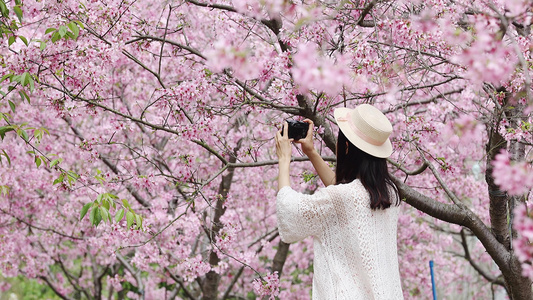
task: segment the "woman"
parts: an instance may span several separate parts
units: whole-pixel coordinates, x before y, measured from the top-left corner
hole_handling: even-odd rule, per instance
[[[276,135],[276,150],[279,160],[279,169],[277,203],[278,228],[282,241],[289,243],[299,241],[309,236],[314,236],[314,260],[313,299],[359,299],[363,300],[380,299],[403,299],[398,266],[397,249],[397,225],[399,206],[397,191],[389,175],[385,158],[391,155],[392,147],[389,137],[392,131],[392,126],[386,117],[376,108],[365,103],[354,109],[338,108],[333,112],[339,128],[337,147],[337,166],[334,173],[314,149],[313,142],[313,122],[306,120],[310,125],[306,138],[295,142],[300,143],[302,150],[309,158],[326,188],[319,189],[312,195],[301,194],[291,189],[289,171],[292,149],[285,122],[283,136],[280,130]]]

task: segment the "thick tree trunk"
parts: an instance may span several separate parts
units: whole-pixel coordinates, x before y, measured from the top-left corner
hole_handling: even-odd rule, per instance
[[[510,238],[508,224],[508,208],[509,200],[506,192],[500,190],[499,186],[495,184],[493,174],[493,167],[492,162],[496,155],[500,153],[502,149],[505,149],[507,143],[503,137],[498,132],[497,128],[492,128],[489,132],[489,141],[486,148],[487,154],[487,160],[485,177],[488,187],[488,191],[490,203],[489,211],[491,224],[491,229],[497,240],[501,243],[508,249],[510,248]]]
[[[522,161],[525,155],[525,147],[517,141],[511,141],[508,148],[507,141],[499,133],[499,126],[501,119],[506,119],[512,127],[520,126],[523,113],[523,106],[517,103],[510,104],[509,99],[510,95],[503,87],[496,91],[505,93],[501,108],[495,108],[494,114],[498,118],[488,125],[488,135],[489,139],[486,147],[487,159],[485,178],[488,185],[488,191],[490,203],[489,209],[492,232],[496,238],[505,248],[508,254],[508,259],[505,267],[499,266],[505,280],[508,293],[511,299],[533,299],[533,294],[531,288],[531,280],[522,276],[522,269],[520,263],[513,250],[512,244],[512,240],[516,235],[516,231],[512,228],[513,210],[520,203],[525,202],[525,197],[510,196],[504,191],[500,190],[499,186],[494,182],[493,171],[493,161],[496,155],[503,150],[508,150],[512,161]]]
[[[278,246],[278,248],[273,260],[273,264],[272,271],[274,272],[278,272],[278,276],[282,277],[281,276],[282,270],[285,262],[288,255],[289,249],[290,244],[285,243],[280,239]]]
[[[509,262],[509,272],[502,273],[505,279],[508,292],[510,299],[515,300],[529,299],[533,299],[532,285],[532,281],[528,278],[522,276],[522,270],[521,265],[513,251],[511,255]]]
[[[227,198],[233,178],[234,172],[234,168],[228,168],[228,173],[222,177],[218,192],[219,197],[216,202],[215,211],[212,228],[209,233],[210,235],[209,240],[214,244],[214,240],[223,226],[220,222],[220,218],[225,214],[226,207],[223,205]],[[212,300],[217,299],[220,276],[221,275],[211,269],[205,276],[205,278],[202,283],[202,300]],[[221,260],[213,249],[209,255],[209,262],[212,267],[216,267]],[[236,163],[236,155],[233,153],[229,160],[229,163]],[[239,141],[237,148],[234,150],[236,153],[241,143]]]

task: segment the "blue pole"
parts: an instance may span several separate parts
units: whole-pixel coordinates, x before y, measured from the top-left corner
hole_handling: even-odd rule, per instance
[[[436,288],[435,284],[434,273],[434,269],[433,271],[434,264],[433,260],[430,260],[429,263],[430,267],[431,279],[432,284],[433,300],[437,300]]]

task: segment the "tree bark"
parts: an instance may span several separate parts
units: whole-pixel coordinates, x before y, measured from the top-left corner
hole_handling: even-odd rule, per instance
[[[226,175],[223,175],[219,187],[218,193],[219,197],[217,198],[213,223],[211,230],[209,231],[211,243],[215,243],[215,238],[219,233],[223,226],[220,222],[220,219],[226,211],[226,208],[224,204],[227,198],[232,182],[235,168],[229,167]],[[217,299],[218,293],[218,288],[220,280],[220,274],[213,270],[210,270],[205,276],[205,278],[202,283],[202,300],[210,300]],[[215,251],[211,250],[209,256],[209,262],[212,268],[213,267],[217,266],[220,261],[220,259]],[[239,140],[238,146],[231,155],[228,163],[236,163],[236,153],[241,143]]]
[[[286,243],[285,243],[280,239],[279,241],[278,248],[273,260],[273,264],[272,271],[274,272],[278,272],[278,276],[281,277],[282,270],[285,262],[288,255],[289,249],[290,244]]]
[[[508,214],[508,197],[506,192],[500,190],[499,186],[495,184],[493,174],[493,167],[492,163],[496,155],[500,153],[502,149],[505,149],[507,143],[504,138],[500,135],[497,128],[492,127],[489,131],[489,140],[486,147],[487,159],[485,177],[488,187],[488,191],[490,203],[489,211],[491,223],[491,228],[497,240],[501,243],[508,249],[510,248],[510,240],[509,231],[507,226]]]

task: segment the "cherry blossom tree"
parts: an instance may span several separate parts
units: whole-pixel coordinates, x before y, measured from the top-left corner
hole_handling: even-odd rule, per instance
[[[398,240],[403,289],[406,299],[426,298],[431,293],[428,260],[435,260],[438,291],[476,298],[504,289],[510,299],[531,299],[532,222],[526,204],[533,181],[531,169],[531,30],[532,2],[524,0],[464,1],[377,1],[193,0],[156,2],[136,0],[82,1],[0,0],[1,65],[0,138],[0,271],[4,277],[22,276],[39,279],[63,299],[245,299],[266,296],[282,299],[309,299],[313,274],[311,238],[291,246],[280,241],[276,228],[275,199],[277,166],[272,138],[284,118],[309,118],[316,124],[316,148],[333,167],[337,127],[332,117],[333,108],[371,103],[382,110],[393,123],[394,155],[388,160],[403,201]],[[293,187],[312,194],[320,185],[307,158],[294,148]]]

